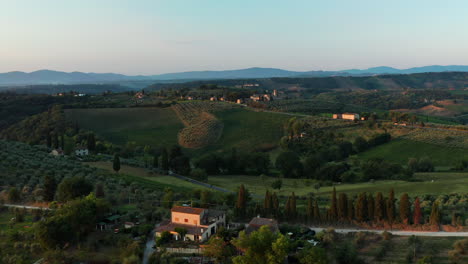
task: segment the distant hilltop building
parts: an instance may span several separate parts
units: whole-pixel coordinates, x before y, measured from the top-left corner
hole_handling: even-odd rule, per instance
[[[271,95],[269,94],[255,94],[251,96],[250,97],[251,100],[256,102],[261,101],[271,101],[272,99]]]
[[[333,119],[342,119],[355,121],[353,120],[359,120],[360,118],[359,114],[355,113],[343,113],[341,114],[333,114]]]
[[[156,228],[156,236],[160,236],[162,232],[170,232],[176,240],[182,239],[183,240],[200,241],[202,242],[207,240],[216,233],[219,227],[226,225],[226,217],[224,212],[216,210],[183,206],[176,206],[171,209],[171,221],[162,224]],[[185,229],[186,233],[183,238],[176,230]]]
[[[268,226],[272,232],[277,233],[275,232],[279,232],[279,228],[278,223],[276,220],[268,218],[262,218],[258,216],[257,216],[250,221],[246,229],[246,234],[249,234],[255,231],[257,231],[263,226]]]

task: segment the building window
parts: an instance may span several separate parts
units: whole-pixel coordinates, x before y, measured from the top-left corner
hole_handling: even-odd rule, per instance
[[[176,217],[175,220],[175,222],[178,222],[179,220],[180,219]]]
[[[193,220],[193,222],[196,226],[197,224],[197,220]]]
[[[188,219],[184,219],[184,222],[187,223],[188,223]]]

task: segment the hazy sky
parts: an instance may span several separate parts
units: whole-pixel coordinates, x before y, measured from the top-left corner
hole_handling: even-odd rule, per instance
[[[274,67],[295,70],[333,70],[353,68],[364,68],[383,65],[401,68],[428,65],[468,64],[468,1],[462,0],[322,0],[157,0],[0,0],[0,73],[14,70],[31,71],[42,69],[93,72],[115,72],[127,74],[151,74],[195,70],[216,70],[252,67]]]

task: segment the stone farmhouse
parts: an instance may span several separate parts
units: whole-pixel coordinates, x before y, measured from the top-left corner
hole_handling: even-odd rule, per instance
[[[359,114],[355,113],[343,113],[341,114],[333,114],[333,119],[342,119],[355,121],[353,120],[359,120],[360,118]]]
[[[171,233],[176,240],[183,239],[184,241],[189,240],[202,242],[207,240],[216,233],[219,227],[226,226],[226,216],[224,212],[216,210],[183,206],[176,206],[171,209],[171,221],[166,221],[156,228],[156,236],[160,236],[163,232],[167,231]],[[183,237],[175,230],[181,228],[186,230],[185,236]]]

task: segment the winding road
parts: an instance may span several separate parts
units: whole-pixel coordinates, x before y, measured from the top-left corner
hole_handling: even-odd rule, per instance
[[[341,234],[360,232],[370,232],[380,234],[384,232],[385,231],[389,232],[393,235],[400,236],[409,236],[416,235],[414,236],[435,237],[468,237],[468,232],[444,232],[438,231],[440,232],[420,231],[401,231],[397,230],[393,231],[389,230],[381,230],[359,229],[334,229],[336,233],[343,233]],[[310,229],[315,231],[316,232],[320,232],[327,229],[327,228],[314,227],[310,227]]]

